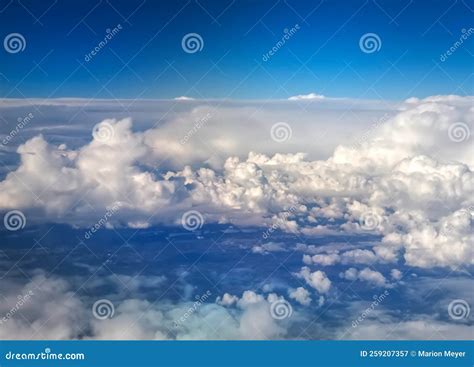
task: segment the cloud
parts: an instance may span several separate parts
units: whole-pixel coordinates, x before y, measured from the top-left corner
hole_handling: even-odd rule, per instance
[[[390,286],[387,282],[386,278],[379,272],[366,267],[359,271],[354,268],[348,268],[345,272],[340,274],[341,277],[351,281],[359,280],[364,281],[378,287],[388,287]]]
[[[293,96],[288,98],[288,100],[318,100],[326,98],[325,96],[313,93],[308,93],[310,94],[303,95],[299,95]]]
[[[47,277],[41,272],[21,287],[19,283],[7,290],[4,284],[2,291],[5,297],[0,306],[0,339],[103,339],[107,340],[180,339],[274,339],[285,337],[288,325],[280,323],[270,313],[270,303],[280,298],[273,293],[266,298],[252,291],[245,291],[238,303],[238,308],[229,309],[218,304],[205,302],[198,304],[191,302],[172,303],[166,300],[152,303],[144,299],[130,298],[116,299],[109,295],[114,311],[110,318],[98,319],[93,315],[92,306],[76,292],[72,291],[72,284],[65,279],[56,277]],[[144,284],[152,284],[156,279],[143,277]],[[19,305],[19,296],[25,296],[22,300]],[[233,299],[225,296],[221,299]]]
[[[302,305],[307,306],[311,303],[312,299],[311,299],[309,291],[302,287],[298,287],[298,288],[289,290],[288,294],[291,299],[294,299]]]
[[[331,282],[324,272],[318,270],[313,272],[311,272],[309,268],[305,266],[301,268],[299,272],[295,274],[298,278],[304,279],[307,284],[318,291],[320,293],[324,294],[329,291],[331,286]]]
[[[407,265],[427,268],[439,266],[453,268],[474,263],[470,249],[471,219],[469,208],[473,206],[474,188],[472,130],[474,115],[472,97],[436,96],[421,100],[409,100],[399,105],[395,116],[373,123],[366,116],[363,125],[357,127],[360,135],[352,145],[347,135],[356,135],[344,121],[339,125],[345,132],[336,132],[332,123],[310,124],[311,114],[295,115],[295,106],[288,102],[279,102],[281,111],[262,114],[252,105],[226,104],[222,106],[195,100],[183,111],[156,127],[136,131],[130,119],[106,119],[95,126],[92,140],[75,148],[50,142],[42,135],[35,136],[18,146],[19,166],[9,171],[0,183],[0,210],[23,210],[31,223],[42,221],[61,222],[84,228],[92,226],[110,207],[120,207],[107,221],[106,227],[122,227],[144,228],[158,224],[179,224],[182,213],[192,208],[202,213],[206,223],[230,223],[240,226],[277,226],[279,230],[310,237],[335,234],[380,236],[380,242],[371,249],[354,249],[336,254],[318,254],[311,262],[327,266],[338,261],[345,264],[371,264],[375,262],[396,262],[401,256]],[[278,113],[299,122],[291,125],[295,139],[286,144],[276,143],[269,136],[272,121],[279,121]],[[314,148],[314,132],[322,126],[329,126],[328,139],[323,139],[326,151],[335,150],[324,158]],[[333,108],[343,108],[343,102],[330,100],[316,118],[328,117]],[[453,132],[459,121],[467,127],[463,136]],[[187,144],[182,144],[183,136],[188,136]],[[70,105],[75,107],[78,101],[70,101]]]
[[[269,242],[262,245],[257,245],[252,247],[252,252],[265,255],[270,253],[271,252],[284,252],[288,250],[280,243]]]

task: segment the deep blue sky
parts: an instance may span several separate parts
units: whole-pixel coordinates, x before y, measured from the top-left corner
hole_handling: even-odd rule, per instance
[[[473,94],[473,75],[474,35],[443,63],[439,57],[460,38],[462,30],[473,26],[474,0],[464,0],[455,2],[410,0],[390,1],[222,1],[117,1],[61,1],[1,0],[0,5],[0,34],[1,42],[10,33],[21,33],[26,39],[26,50],[12,55],[0,47],[0,97],[170,98],[185,95],[198,98],[280,98],[313,92],[333,97],[405,99],[410,96],[422,97],[437,94]],[[182,36],[192,32],[200,34],[204,41],[203,51],[192,54],[185,53],[181,47]],[[107,29],[120,23],[123,28],[90,62],[84,62],[84,56],[104,38]],[[376,33],[382,41],[380,52],[364,54],[359,47],[359,38],[367,32]],[[300,29],[269,61],[262,61],[262,55],[270,50],[282,36],[285,28],[290,28],[299,23]]]

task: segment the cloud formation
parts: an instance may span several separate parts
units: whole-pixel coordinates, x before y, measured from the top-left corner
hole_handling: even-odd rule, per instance
[[[130,119],[116,120],[108,118],[95,126],[92,141],[77,149],[49,143],[41,134],[30,139],[16,149],[22,161],[0,183],[0,208],[6,210],[24,210],[33,221],[38,218],[85,227],[93,225],[107,209],[118,205],[119,209],[107,222],[108,228],[124,226],[142,228],[157,224],[179,224],[182,213],[192,208],[201,212],[206,223],[231,223],[241,226],[277,226],[279,230],[306,236],[341,234],[382,236],[380,243],[371,250],[361,249],[304,258],[307,264],[369,264],[377,262],[396,262],[402,258],[408,265],[426,268],[438,266],[454,268],[474,263],[470,243],[474,187],[472,129],[474,118],[473,97],[437,96],[422,100],[410,99],[403,104],[399,113],[376,127],[368,136],[363,133],[356,145],[339,145],[327,160],[309,160],[305,152],[264,154],[250,151],[246,159],[233,155],[221,161],[209,159],[209,152],[192,144],[202,138],[197,135],[189,137],[189,146],[171,138],[172,129],[180,130],[179,117],[174,124],[135,132]],[[238,125],[233,123],[217,125],[209,120],[213,127],[206,132],[207,146],[221,157],[236,151],[230,138]],[[160,170],[162,161],[188,162],[190,154],[194,163],[175,170]],[[219,116],[232,121],[236,119],[233,108],[219,109]],[[202,117],[204,112],[212,114],[212,106],[194,108],[191,114]],[[255,248],[263,254],[272,250],[266,245]],[[273,142],[272,149],[283,149],[284,145]],[[188,121],[196,121],[186,113],[181,118]]]

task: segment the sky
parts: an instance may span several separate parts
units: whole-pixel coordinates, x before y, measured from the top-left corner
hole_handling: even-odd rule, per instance
[[[473,339],[474,324],[472,234],[474,209],[474,99],[472,88],[472,2],[378,1],[363,2],[243,1],[138,2],[124,1],[55,2],[6,0],[0,7],[0,83],[0,339],[271,339]]]
[[[369,98],[400,100],[439,94],[470,95],[473,88],[473,40],[469,39],[443,62],[440,57],[472,26],[473,1],[464,0],[448,3],[444,1],[383,1],[178,1],[168,2],[136,1],[84,1],[79,3],[48,1],[18,1],[2,0],[0,14],[2,40],[10,33],[21,33],[27,45],[20,53],[1,52],[0,62],[0,97],[7,98],[39,97],[44,98],[76,97],[95,98],[136,98],[169,99],[184,95],[196,98],[237,99],[285,99],[293,95],[313,93],[334,97]],[[184,52],[181,39],[190,32],[201,36],[203,49],[194,53]],[[375,33],[379,38],[380,49],[371,53],[362,52],[358,42],[366,33]],[[122,27],[104,48],[87,62],[86,57],[117,24]],[[298,24],[298,29],[268,60],[264,57],[284,35]]]

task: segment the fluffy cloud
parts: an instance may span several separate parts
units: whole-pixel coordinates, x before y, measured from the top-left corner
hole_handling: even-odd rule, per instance
[[[206,222],[231,223],[242,226],[276,226],[281,230],[308,236],[344,234],[381,236],[381,242],[371,250],[355,249],[338,254],[320,254],[304,261],[328,266],[338,262],[365,264],[397,261],[402,255],[406,264],[426,268],[441,266],[455,268],[474,263],[470,243],[474,190],[472,128],[474,120],[473,97],[438,96],[420,100],[411,99],[402,104],[399,113],[371,126],[367,122],[355,144],[343,144],[336,147],[332,156],[324,160],[312,160],[296,149],[307,150],[314,157],[311,124],[305,122],[293,127],[294,140],[284,145],[260,135],[261,146],[233,140],[243,131],[252,131],[252,126],[263,126],[253,107],[231,107],[219,108],[197,101],[189,101],[194,107],[160,126],[142,131],[134,131],[130,120],[105,120],[96,126],[93,141],[74,149],[49,143],[41,134],[30,139],[16,149],[22,161],[0,183],[0,208],[4,210],[17,209],[25,211],[32,223],[38,219],[86,227],[94,224],[108,208],[118,205],[119,209],[108,221],[107,226],[147,227],[158,223],[177,224],[183,212],[193,208],[203,213]],[[159,168],[168,160],[177,168],[170,171]],[[343,135],[330,132],[329,140],[344,140]],[[270,251],[262,247],[255,250],[264,253]],[[185,136],[189,138],[185,144],[179,141]],[[226,124],[217,123],[216,116]]]
[[[271,294],[266,298],[252,291],[245,291],[237,303],[238,307],[231,309],[215,303],[204,303],[182,302],[177,304],[164,300],[152,303],[144,299],[117,299],[111,298],[114,309],[113,317],[98,320],[93,314],[92,307],[85,298],[74,292],[72,284],[64,279],[46,276],[42,272],[24,285],[17,284],[3,285],[1,290],[5,297],[0,305],[0,339],[132,339],[137,340],[150,339],[279,339],[286,335],[288,326],[272,317],[269,304],[280,298],[275,294]],[[227,306],[236,303],[232,295],[224,296]],[[144,283],[150,283],[147,279],[143,278]]]
[[[295,299],[296,301],[305,306],[309,306],[312,300],[309,291],[302,287],[298,287],[298,288],[289,290],[288,294],[291,299]]]
[[[390,286],[387,282],[386,278],[379,272],[369,268],[365,268],[359,271],[354,268],[348,268],[345,272],[340,274],[341,277],[351,281],[359,280],[364,281],[378,287],[388,287]]]
[[[304,279],[307,284],[318,291],[318,292],[323,294],[328,292],[331,286],[331,282],[324,272],[319,270],[311,272],[309,268],[305,266],[301,268],[299,272],[295,274],[298,278]]]

